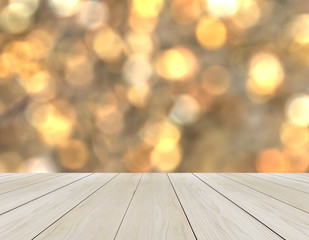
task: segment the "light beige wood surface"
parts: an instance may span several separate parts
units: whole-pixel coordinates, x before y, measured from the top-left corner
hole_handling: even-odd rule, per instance
[[[16,173],[0,173],[0,178],[8,176],[18,174]]]
[[[26,204],[21,207],[8,212],[0,216],[0,239],[17,240],[33,239],[35,237],[82,201],[91,195],[95,191],[102,186],[109,180],[117,174],[106,174],[102,175],[98,174],[93,174],[84,176],[84,174],[73,174],[77,176],[82,175],[79,181],[75,181],[69,185]]]
[[[309,214],[298,209],[283,203],[273,198],[260,193],[247,186],[242,185],[223,176],[216,174],[195,174],[201,179],[213,187],[239,206],[285,239],[294,240],[308,240],[309,232]]]
[[[175,240],[190,239],[194,240],[195,238],[193,233],[175,194],[167,176],[165,173],[157,174],[153,173],[143,174],[142,179],[121,225],[118,233],[115,239],[134,239],[138,240],[149,239],[171,239]]]
[[[233,240],[246,239],[250,240],[255,239],[265,240],[266,239],[281,239],[279,236],[249,215],[223,196],[191,174],[179,174],[169,174],[172,183],[191,223],[194,231],[198,239],[212,240],[213,239],[229,239]]]
[[[8,182],[7,182],[0,184],[0,194],[2,194],[20,189],[24,187],[39,183],[40,182],[46,181],[50,179],[59,177],[65,175],[63,174],[50,173],[46,174],[29,174],[28,176],[22,175],[22,178],[16,178],[15,180],[11,180]]]
[[[40,175],[37,173],[22,173],[18,174],[11,174],[4,176],[0,178],[0,185],[6,183],[19,180],[20,179],[22,179],[36,175]]]
[[[96,192],[82,203],[75,208],[52,225],[36,238],[37,239],[47,240],[62,239],[74,239],[78,240],[87,239],[98,239],[98,235],[102,239],[113,239],[115,236],[122,219],[141,177],[142,174],[130,174],[122,173],[116,177],[107,184]],[[82,229],[82,231],[76,231],[76,229]]]
[[[19,188],[19,189],[2,194],[0,198],[0,215],[9,210],[13,209],[26,203],[31,200],[36,199],[65,186],[81,179],[89,175],[90,174],[67,174],[58,177],[50,179],[46,181],[40,182],[36,184],[27,186],[23,188]],[[21,196],[23,197],[16,198],[16,196]],[[43,177],[43,179],[47,177]]]
[[[255,178],[254,176],[243,174],[242,175],[230,173],[228,174],[221,174],[224,176],[228,177],[228,178],[245,185],[253,189],[272,197],[272,198],[276,199],[300,209],[305,211],[309,214],[309,196],[307,193],[301,192],[297,190],[289,188],[270,182],[268,182],[260,178]]]
[[[0,240],[26,240],[30,239],[51,240],[56,239],[89,240],[162,240],[168,239],[207,240],[255,240],[275,240],[279,239],[294,240],[308,240],[309,232],[309,201],[309,174],[233,174],[199,173],[195,174],[187,173],[131,173],[111,173],[105,174],[101,173],[25,174],[11,174],[0,174]]]
[[[295,180],[290,179],[286,178],[283,178],[279,176],[265,173],[248,173],[248,175],[249,175],[266,180],[267,181],[271,182],[293,189],[307,193],[309,193],[309,184]]]
[[[272,173],[273,175],[278,176],[282,178],[286,178],[288,179],[295,180],[306,183],[309,183],[309,174],[305,175],[290,173],[280,174],[276,173]]]

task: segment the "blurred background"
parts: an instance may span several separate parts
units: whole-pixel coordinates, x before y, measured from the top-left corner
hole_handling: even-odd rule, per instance
[[[307,172],[309,164],[309,1],[305,0],[116,0],[97,1],[80,0],[0,0],[0,172]]]

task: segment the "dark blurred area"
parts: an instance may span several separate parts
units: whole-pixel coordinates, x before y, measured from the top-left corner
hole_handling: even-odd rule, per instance
[[[257,172],[308,172],[309,158],[308,148],[309,140],[309,0],[274,1],[262,0],[112,0],[103,1],[76,0],[0,0],[0,172]]]

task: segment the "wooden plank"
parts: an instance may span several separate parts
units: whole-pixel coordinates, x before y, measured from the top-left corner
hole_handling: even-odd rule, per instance
[[[307,173],[274,173],[272,174],[287,176],[294,176],[298,177],[300,176],[305,178],[303,179],[309,179],[309,174]]]
[[[279,200],[292,206],[305,211],[309,214],[309,198],[307,193],[302,192],[279,185],[274,183],[268,182],[262,179],[249,175],[234,173],[227,174],[220,174],[222,175],[256,190],[269,196]]]
[[[110,174],[93,174],[67,186],[26,204],[21,207],[0,216],[0,239],[13,240],[17,240],[32,239],[66,213],[86,199],[94,192],[96,191],[117,174],[112,173]]]
[[[35,199],[64,186],[80,179],[89,175],[89,173],[85,174],[68,174],[55,178],[53,178],[43,182],[39,182],[36,184],[24,187],[17,190],[8,192],[0,195],[0,215],[8,211],[28,202]]]
[[[18,174],[16,173],[0,173],[0,178],[5,177],[11,175]]]
[[[1,188],[1,184],[13,181],[20,179],[22,179],[29,176],[34,175],[36,174],[29,173],[31,174],[27,173],[20,173],[18,174],[12,174],[5,176],[1,178],[0,179],[0,186]]]
[[[215,239],[228,239],[233,240],[246,239],[250,240],[283,239],[276,234],[247,213],[210,187],[191,174],[182,174],[174,173],[172,174],[168,174],[185,211],[187,216],[198,239],[212,240]]]
[[[258,192],[248,187],[242,185],[218,174],[204,174],[200,173],[195,175],[201,179],[249,213],[285,239],[288,240],[308,240],[309,232],[309,215],[304,212]]]
[[[288,173],[270,173],[273,175],[281,177],[290,179],[306,183],[309,183],[309,177],[306,175],[304,176],[296,174]]]
[[[266,180],[267,181],[275,183],[290,188],[307,193],[309,193],[309,185],[306,183],[300,182],[296,180],[285,178],[280,177],[275,175],[273,175],[266,173],[248,173],[248,175],[249,175]]]
[[[154,174],[150,173],[148,174],[144,174],[138,187],[128,210],[121,225],[118,233],[115,239],[123,240],[124,239],[140,240],[151,239],[157,240],[174,239],[178,240],[185,239],[195,239],[194,235],[186,218],[166,174]]]
[[[65,174],[51,173],[43,173],[41,174],[27,174],[27,177],[25,177],[17,179],[4,183],[0,185],[0,195],[5,193],[19,189],[24,187],[27,186],[38,183],[38,182],[45,181],[49,179],[61,176]]]
[[[38,236],[34,239],[40,239],[44,240],[65,239],[114,239],[115,235],[135,190],[141,177],[141,174],[133,174],[123,173],[118,176],[79,205],[52,225]]]

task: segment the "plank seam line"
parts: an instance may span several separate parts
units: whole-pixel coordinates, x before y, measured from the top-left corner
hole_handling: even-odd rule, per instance
[[[78,203],[74,206],[61,216],[48,226],[32,238],[32,240],[36,238],[45,231],[53,225],[62,218],[70,212],[79,205],[90,197],[94,194],[104,186],[112,180],[119,175],[119,173],[115,175],[107,181],[93,192]]]
[[[64,185],[47,193],[44,194],[31,200],[13,208],[2,213],[0,213],[0,216],[5,214],[16,209],[25,205],[36,200],[45,196],[49,194],[58,190],[67,186],[83,179],[93,174],[92,172],[91,174],[89,174],[79,179],[75,180],[74,181]]]
[[[143,176],[143,172],[142,174],[135,189],[136,190],[134,190],[128,205],[125,211],[120,223],[113,239],[115,240],[117,236],[123,222],[128,210],[130,206],[134,196],[140,183]]]
[[[253,215],[247,211],[239,205],[233,201],[216,189],[203,180],[193,173],[191,173],[201,181],[207,185],[215,191],[231,202],[245,212],[256,220],[271,231],[277,235],[281,238],[285,240],[287,240],[278,233],[264,223]]]
[[[5,182],[1,182],[0,185],[3,184],[12,182],[17,181],[21,179],[22,179],[34,176],[39,175],[39,173],[32,175],[23,177],[21,178],[16,178],[12,180]],[[11,176],[10,174],[9,176]]]
[[[5,174],[5,172],[3,175],[3,172],[0,176],[1,177],[10,176],[18,174],[19,173],[9,173]]]
[[[9,193],[20,189],[25,188],[29,186],[31,186],[42,182],[56,178],[62,176],[67,175],[65,174],[58,174],[60,175],[56,175],[55,177],[48,178],[38,182],[35,182],[31,184],[18,188],[2,193],[0,193],[0,195]]]
[[[309,194],[309,192],[306,192],[292,187],[286,186],[286,185],[271,181],[272,180],[269,180],[259,177],[252,175],[246,174],[245,172],[245,175],[253,177],[258,179],[263,180],[267,182],[279,185],[287,188],[301,192],[308,194]]]
[[[282,200],[276,198],[260,191],[251,187],[248,186],[242,183],[228,177],[220,174],[219,175],[229,179],[248,188],[252,190],[256,191],[269,197],[285,204],[289,206],[299,210],[308,214],[309,214],[309,212],[306,211],[290,204],[285,202]]]
[[[166,173],[167,176],[173,189],[175,194],[182,209],[188,223],[190,227],[192,232],[193,232],[195,239],[198,240],[198,239],[194,231],[192,226],[186,213],[182,204],[176,191],[168,174]]]
[[[277,177],[279,177],[292,180],[304,183],[309,184],[309,182],[304,181],[300,180],[287,177],[275,174],[271,173],[266,173]]]

